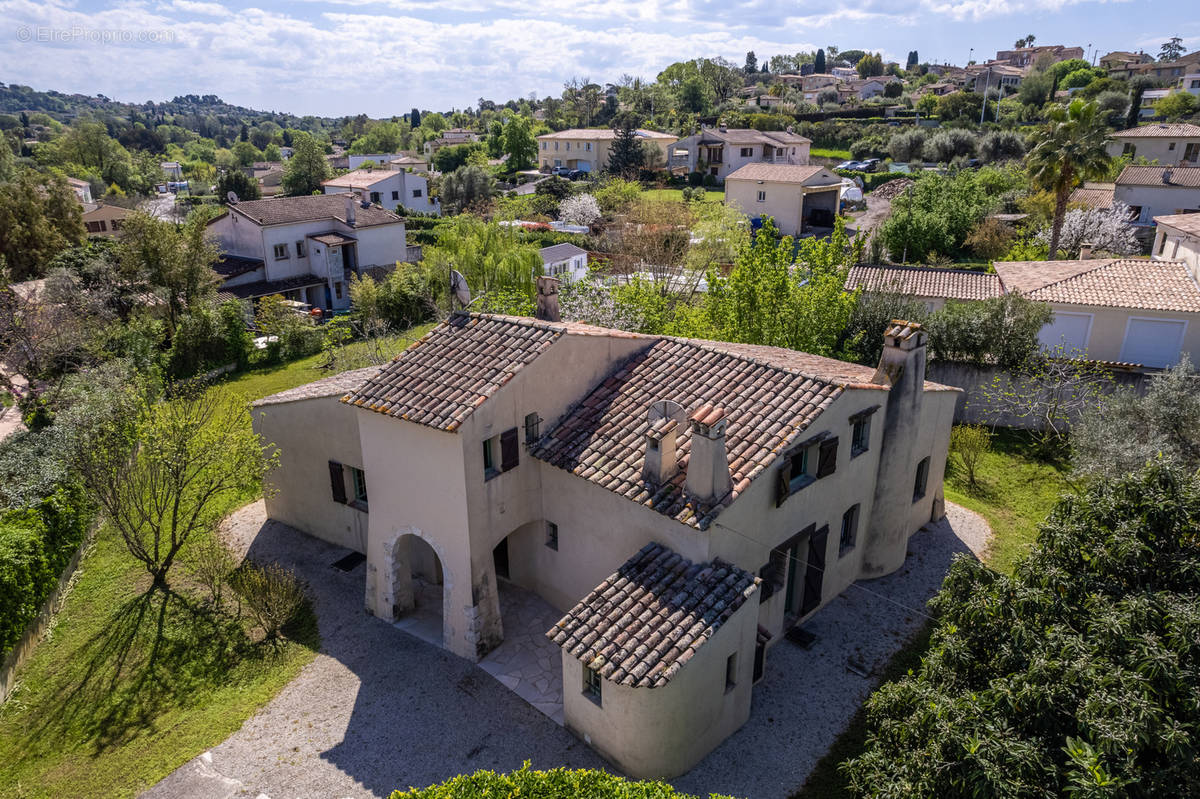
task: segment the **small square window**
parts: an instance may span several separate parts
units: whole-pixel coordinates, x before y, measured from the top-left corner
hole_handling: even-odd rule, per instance
[[[913,501],[914,503],[922,499],[926,494],[930,458],[926,457],[920,461],[918,465],[914,485]]]
[[[421,198],[423,195],[423,191],[420,189],[414,189],[413,192],[413,197],[416,198]]]
[[[380,192],[370,192],[370,201],[373,203],[380,203]]]
[[[557,551],[559,547],[558,528],[557,524],[547,521],[546,526],[546,536],[545,545],[551,549]]]
[[[584,665],[583,672],[583,695],[598,705],[601,705],[602,693],[602,679],[599,672]]]
[[[790,485],[790,490],[794,492],[813,482],[814,478],[809,472],[809,447],[804,447],[791,456]]]
[[[765,191],[757,191],[757,202],[765,202]]]
[[[851,458],[855,457],[865,452],[869,449],[870,417],[863,417],[855,420],[852,427]]]
[[[278,260],[286,259],[289,257],[288,252],[288,245],[284,243],[282,244],[275,244],[273,250],[275,259]]]
[[[735,688],[737,680],[737,653],[735,652],[728,656],[726,665],[725,676],[725,692],[728,693]]]
[[[391,192],[391,199],[394,201],[399,200],[399,190],[395,190]]]

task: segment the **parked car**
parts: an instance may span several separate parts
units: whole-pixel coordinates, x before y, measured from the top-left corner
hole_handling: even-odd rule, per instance
[[[551,170],[551,174],[562,177],[566,177],[573,171],[569,168],[564,166],[556,166]]]
[[[876,172],[882,162],[882,160],[878,158],[869,158],[860,162],[859,169],[865,172]]]
[[[584,170],[574,169],[567,172],[565,176],[572,181],[587,177],[588,172]]]
[[[861,162],[853,160],[847,160],[835,166],[835,170],[861,171]]]

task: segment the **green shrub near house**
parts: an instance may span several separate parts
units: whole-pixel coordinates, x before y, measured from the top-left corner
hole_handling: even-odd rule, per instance
[[[532,771],[527,760],[520,770],[502,775],[491,771],[479,771],[469,775],[461,775],[427,788],[393,792],[390,799],[490,799],[502,797],[556,798],[577,797],[591,799],[695,799],[688,794],[679,793],[669,784],[659,781],[634,781],[596,770],[572,770],[561,768],[545,771]],[[716,794],[711,794],[709,799],[728,799]]]

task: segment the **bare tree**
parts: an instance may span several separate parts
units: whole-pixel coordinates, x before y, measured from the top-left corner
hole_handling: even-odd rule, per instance
[[[142,563],[152,578],[152,590],[169,591],[168,575],[182,548],[196,534],[212,533],[232,502],[258,488],[266,471],[277,461],[277,451],[265,446],[251,428],[248,410],[243,400],[223,389],[192,386],[170,400],[149,404],[131,391],[107,419],[99,420],[88,434],[79,436],[73,455],[85,489],[135,559]]]
[[[1046,444],[1063,440],[1072,424],[1085,413],[1100,404],[1103,396],[1114,388],[1110,371],[1099,362],[1087,360],[1077,351],[1068,351],[1061,345],[1032,359],[1016,374],[997,374],[991,384],[982,386],[981,391],[988,413],[996,424],[1004,425],[1016,422],[1040,431],[1042,442]]]

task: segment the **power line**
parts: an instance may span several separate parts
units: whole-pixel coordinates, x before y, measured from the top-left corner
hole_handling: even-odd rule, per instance
[[[914,613],[931,621],[936,621],[936,618],[925,611],[908,606],[878,592],[873,591],[863,586],[856,580],[848,585],[907,611]],[[714,525],[754,543],[767,548],[770,552],[779,551],[777,547],[771,547],[767,544],[730,527],[714,521]],[[786,551],[783,551],[785,558],[790,561],[801,563],[800,559]],[[814,566],[803,560],[806,568],[814,568],[823,574],[827,573],[826,569]]]

